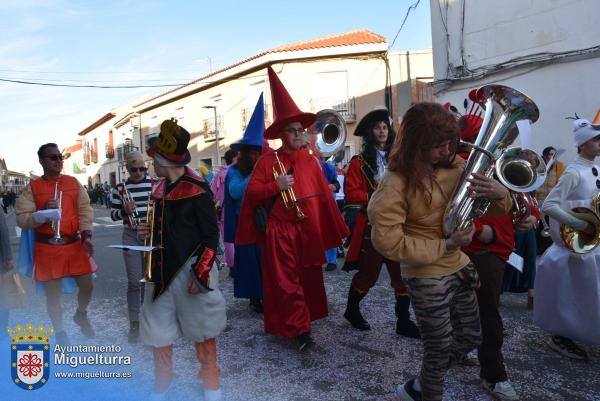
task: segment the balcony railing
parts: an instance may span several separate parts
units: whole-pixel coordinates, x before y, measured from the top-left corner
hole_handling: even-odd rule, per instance
[[[201,134],[204,138],[204,142],[214,142],[216,139],[215,135],[214,118],[209,118],[202,121],[202,127]],[[224,127],[223,120],[222,116],[217,116],[217,125],[219,133],[219,140],[225,139],[225,132]]]
[[[317,112],[324,109],[332,109],[339,113],[343,117],[346,122],[356,122],[355,100],[354,98],[340,97],[321,97],[317,98],[311,99],[311,108],[313,112]]]
[[[254,108],[246,108],[241,110],[242,124],[242,131],[245,131],[248,125],[250,119],[254,110]],[[264,113],[265,127],[269,126],[271,123],[269,116],[270,116],[269,111],[269,104],[265,104],[264,107]]]
[[[105,154],[107,159],[111,159],[114,158],[115,154],[115,152],[114,147],[112,147],[108,144],[106,144],[105,147]]]

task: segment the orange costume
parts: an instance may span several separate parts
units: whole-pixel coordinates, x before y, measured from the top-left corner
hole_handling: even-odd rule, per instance
[[[86,192],[74,177],[63,175],[56,179],[48,179],[40,178],[32,181],[23,191],[16,206],[17,222],[21,228],[35,228],[34,265],[34,277],[36,281],[48,281],[71,276],[78,276],[88,274],[93,271],[91,260],[83,246],[83,240],[91,235],[92,225],[92,209]],[[55,245],[48,242],[55,235],[51,223],[37,224],[32,217],[33,212],[45,209],[48,201],[54,199],[56,183],[58,183],[58,191],[62,191],[60,234],[65,243],[60,245]]]

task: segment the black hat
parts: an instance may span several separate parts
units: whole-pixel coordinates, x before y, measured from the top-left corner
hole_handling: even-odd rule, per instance
[[[366,132],[365,132],[370,123],[380,121],[386,121],[390,126],[390,114],[386,107],[380,106],[371,111],[364,116],[359,122],[356,127],[354,131],[354,136],[364,136]]]
[[[191,161],[191,156],[187,148],[190,139],[190,135],[188,131],[178,125],[175,119],[163,121],[160,127],[160,133],[158,137],[149,139],[148,144],[147,153],[151,158],[157,153],[164,158],[175,165],[186,165]]]

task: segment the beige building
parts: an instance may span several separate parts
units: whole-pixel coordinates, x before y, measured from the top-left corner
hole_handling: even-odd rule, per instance
[[[147,139],[158,134],[161,121],[174,117],[192,136],[189,147],[192,157],[191,167],[203,164],[213,168],[224,161],[217,160],[216,131],[219,137],[219,156],[223,156],[229,145],[241,138],[260,93],[264,91],[266,127],[272,122],[273,118],[266,67],[271,65],[299,107],[304,111],[317,112],[323,109],[335,109],[345,121],[348,134],[345,145],[347,160],[359,151],[360,140],[352,135],[357,122],[376,106],[385,105],[392,110],[395,121],[414,102],[433,99],[428,83],[433,79],[432,50],[412,52],[389,52],[386,37],[364,30],[360,30],[283,46],[263,52],[164,93],[142,100],[132,102],[109,112],[78,134],[83,137],[82,151],[85,174],[75,174],[83,184],[95,184],[107,181],[112,185],[126,177],[121,157],[128,149],[144,150]],[[278,146],[275,140],[271,145]]]

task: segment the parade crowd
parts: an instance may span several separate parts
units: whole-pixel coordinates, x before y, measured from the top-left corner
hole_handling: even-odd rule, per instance
[[[445,373],[456,364],[476,364],[483,389],[499,400],[520,399],[510,380],[502,353],[504,330],[499,308],[502,291],[523,292],[536,324],[548,334],[548,350],[572,359],[587,360],[586,348],[600,345],[600,248],[594,247],[600,237],[598,213],[600,184],[595,158],[600,155],[600,127],[580,118],[573,119],[572,139],[578,155],[567,167],[557,160],[555,147],[547,146],[541,156],[546,167],[543,185],[520,194],[502,184],[497,176],[465,172],[470,166],[471,145],[486,126],[481,103],[462,116],[451,104],[417,103],[408,108],[396,128],[386,107],[375,108],[360,119],[353,133],[362,139],[362,149],[345,166],[335,167],[335,155],[323,154],[312,128],[318,115],[300,111],[273,69],[267,68],[274,111],[274,122],[265,128],[263,95],[259,99],[243,137],[224,154],[225,163],[209,177],[190,168],[189,132],[174,120],[163,121],[158,135],[146,145],[155,176],[150,177],[143,153],[133,151],[125,155],[128,178],[111,189],[106,183],[87,190],[73,177],[62,174],[63,157],[57,144],[43,144],[37,153],[45,174],[27,185],[14,204],[18,226],[30,237],[30,275],[44,286],[48,312],[58,344],[70,344],[64,325],[61,298],[64,279],[71,278],[78,289],[75,322],[87,338],[94,338],[96,324],[87,312],[93,294],[94,251],[91,202],[111,207],[111,219],[123,222],[121,244],[127,279],[128,342],[148,345],[153,351],[154,383],[149,400],[164,400],[174,379],[173,346],[181,336],[190,341],[198,361],[204,401],[222,400],[217,339],[226,326],[226,301],[219,288],[217,267],[224,266],[233,279],[234,297],[248,300],[248,313],[263,314],[265,334],[289,338],[302,354],[315,348],[312,323],[329,315],[324,281],[343,256],[343,270],[353,275],[343,316],[354,330],[377,330],[360,310],[383,267],[387,268],[398,335],[420,341],[424,350],[420,374],[394,389],[398,401],[442,401]],[[6,328],[11,303],[1,295],[8,291],[15,269],[4,214],[0,212],[0,260],[4,269],[0,282],[0,325]],[[453,229],[446,228],[448,210],[461,186],[467,187],[466,200],[487,202],[484,213]],[[267,140],[281,140],[281,148],[271,149]],[[565,243],[564,233],[570,229],[574,243]],[[128,247],[144,246],[143,253]]]

